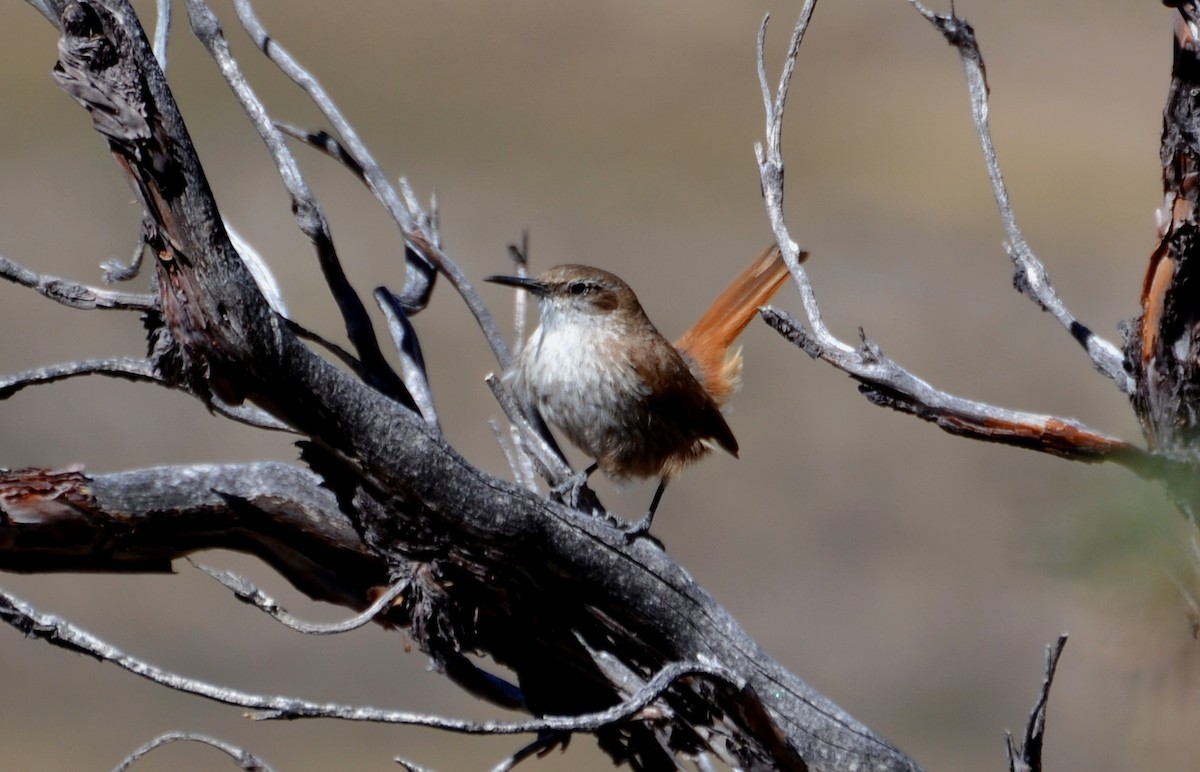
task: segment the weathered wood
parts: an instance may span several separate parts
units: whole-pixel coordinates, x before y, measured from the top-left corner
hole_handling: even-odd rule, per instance
[[[1163,169],[1164,202],[1160,214],[1160,240],[1150,259],[1143,287],[1141,315],[1131,327],[1125,350],[1127,364],[1135,376],[1136,388],[1131,400],[1150,445],[1166,455],[1188,459],[1193,466],[1199,461],[1200,417],[1195,407],[1200,401],[1200,213],[1196,210],[1200,200],[1200,68],[1200,45],[1183,19],[1195,15],[1195,3],[1182,3],[1176,30],[1172,76],[1164,117],[1160,156]]]
[[[366,554],[361,563],[354,547],[342,553],[347,563],[301,589],[361,606],[364,577],[382,568],[382,584],[406,578],[412,587],[391,615],[436,662],[446,667],[467,652],[485,652],[517,674],[526,708],[538,715],[577,715],[613,705],[670,662],[713,663],[729,673],[728,684],[706,679],[681,679],[662,697],[662,710],[597,731],[602,748],[616,761],[647,769],[674,769],[674,754],[707,751],[743,768],[911,770],[917,764],[771,659],[683,569],[648,541],[627,546],[622,534],[603,522],[531,494],[475,469],[431,429],[403,395],[389,394],[318,357],[270,310],[229,242],[192,144],[131,8],[120,0],[70,4],[62,13],[61,59],[55,77],[89,111],[151,218],[147,240],[155,254],[163,320],[184,384],[198,397],[256,404],[306,435],[304,458],[321,477],[358,535]],[[299,556],[316,564],[331,544],[255,537],[242,547],[271,560],[293,580]],[[179,517],[179,543],[172,543],[168,520],[159,544],[145,543],[147,564],[199,546],[186,517]],[[233,494],[226,517],[247,516],[238,506],[264,492],[258,488]],[[294,519],[267,517],[284,534],[300,525]],[[94,555],[94,568],[117,568],[99,555]],[[212,499],[197,491],[196,507]],[[136,549],[122,555],[136,565]],[[221,531],[203,535],[220,543]]]

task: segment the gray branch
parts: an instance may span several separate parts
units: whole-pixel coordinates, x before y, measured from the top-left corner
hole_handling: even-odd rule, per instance
[[[19,514],[0,521],[0,528],[29,534],[71,521],[77,545],[14,538],[0,563],[11,570],[167,570],[172,559],[214,546],[231,546],[261,556],[307,594],[362,610],[384,590],[406,580],[406,590],[385,612],[388,623],[405,630],[436,666],[472,692],[537,714],[523,722],[453,722],[418,714],[334,706],[342,718],[403,721],[468,732],[592,732],[612,759],[647,769],[674,769],[680,759],[707,753],[737,768],[913,770],[916,763],[768,656],[684,569],[650,543],[627,544],[623,532],[597,517],[540,497],[475,469],[368,365],[365,379],[318,356],[268,304],[228,238],[189,136],[144,34],[125,0],[86,0],[65,8],[56,79],[87,111],[153,222],[147,230],[159,295],[161,331],[175,351],[180,384],[211,402],[255,405],[303,434],[302,457],[314,472],[268,466],[161,470],[91,479],[76,471],[14,473],[14,495],[0,500]],[[320,254],[334,255],[316,208],[273,126],[230,59],[208,8],[195,0],[188,4],[196,34],[208,45],[276,158]],[[189,683],[117,651],[107,659],[170,686],[257,710],[272,718],[329,715],[328,706]],[[22,630],[76,650],[94,651],[105,644],[13,601],[6,612]],[[518,678],[519,692],[470,664],[465,653],[486,653]],[[123,540],[102,539],[110,522],[126,522]],[[149,498],[185,504],[174,510],[148,507]],[[334,295],[342,284],[326,271]],[[137,528],[149,518],[162,528]]]
[[[791,236],[783,213],[784,177],[781,137],[786,99],[798,52],[816,0],[809,0],[794,29],[786,61],[777,88],[772,92],[763,58],[768,19],[763,22],[758,41],[759,77],[766,117],[765,143],[755,145],[768,219],[801,294],[808,327],[789,314],[768,309],[762,315],[769,324],[812,357],[827,362],[857,380],[861,391],[872,403],[912,414],[958,436],[1027,448],[1085,462],[1114,461],[1148,478],[1171,481],[1172,486],[1192,478],[1189,466],[1177,460],[1162,457],[1069,419],[1013,410],[958,397],[940,391],[883,354],[879,347],[860,333],[860,345],[851,345],[837,338],[824,323],[814,288],[801,262],[802,253]],[[992,147],[986,121],[987,107],[982,58],[969,35],[969,25],[955,17],[933,17],[914,1],[914,5],[942,29],[951,30],[971,44],[962,44],[976,119],[1002,217],[1009,231],[1013,257],[1020,270],[1018,285],[1082,337],[1082,327],[1068,313],[1045,278],[1045,273],[1017,230]],[[1098,367],[1124,390],[1130,385],[1116,349],[1088,332],[1084,342]]]
[[[988,95],[989,91],[983,59],[972,28],[965,20],[953,14],[943,15],[930,11],[917,0],[910,0],[911,4],[932,24],[959,53],[967,82],[973,117],[1000,217],[1008,238],[1006,249],[1015,267],[1014,286],[1057,320],[1087,352],[1097,370],[1112,380],[1124,394],[1133,394],[1134,381],[1125,368],[1122,353],[1116,345],[1098,336],[1075,318],[1058,295],[1043,264],[1037,259],[1018,226],[996,155],[989,124]]]
[[[1046,647],[1046,661],[1043,679],[1038,697],[1027,723],[1026,730],[1020,743],[1014,742],[1011,733],[1006,733],[1006,745],[1009,758],[1010,772],[1042,772],[1042,752],[1049,693],[1053,683],[1058,663],[1067,640],[1066,634],[1059,636],[1055,644]]]
[[[114,768],[114,772],[124,772],[153,751],[166,745],[176,742],[193,742],[209,746],[221,751],[231,758],[238,767],[246,772],[273,772],[273,768],[251,752],[210,736],[187,732],[167,732],[153,739],[137,749]]]
[[[0,278],[31,288],[48,298],[69,307],[82,310],[105,309],[132,310],[152,310],[157,308],[157,298],[148,294],[118,292],[89,286],[52,276],[36,273],[0,255]]]
[[[436,226],[435,205],[426,212],[405,184],[402,196],[397,193],[355,130],[317,80],[306,70],[273,38],[267,34],[248,0],[235,0],[234,7],[244,28],[257,47],[288,77],[304,90],[341,138],[338,146],[344,158],[351,159],[370,190],[399,226],[405,242],[416,250],[421,258],[431,261],[449,280],[462,297],[478,323],[502,368],[509,368],[509,349],[491,314],[464,272],[442,251]]]

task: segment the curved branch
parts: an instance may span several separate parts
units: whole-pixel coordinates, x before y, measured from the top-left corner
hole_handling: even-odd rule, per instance
[[[259,695],[214,685],[179,675],[146,662],[55,616],[41,613],[9,593],[0,591],[0,620],[19,630],[23,635],[109,663],[160,685],[227,705],[251,709],[256,720],[291,720],[317,718],[430,727],[456,733],[481,735],[592,732],[626,721],[647,707],[683,679],[705,679],[742,689],[732,674],[719,667],[700,664],[674,663],[663,668],[626,700],[607,709],[576,716],[553,716],[521,721],[477,721],[447,718],[429,714],[332,703],[319,703],[295,698]]]
[[[78,468],[56,471],[30,469],[0,472],[0,569],[31,573],[72,571],[169,572],[172,561],[201,550],[224,548],[253,554],[271,565],[309,597],[361,609],[371,604],[373,588],[388,584],[384,564],[365,549],[353,526],[315,474],[277,461],[244,464],[161,467],[90,476]]]
[[[114,768],[114,772],[123,772],[147,755],[157,749],[173,742],[193,742],[212,747],[226,754],[245,772],[273,772],[273,768],[252,753],[231,744],[210,736],[186,732],[167,732],[155,738],[138,748]]]
[[[1103,434],[1073,420],[1012,410],[950,395],[931,386],[883,354],[877,345],[864,339],[859,348],[848,352],[826,350],[792,315],[767,308],[760,312],[767,323],[811,356],[828,362],[859,382],[859,389],[872,403],[901,411],[933,423],[947,432],[968,438],[1030,449],[1072,460],[1093,463],[1111,460],[1145,477],[1158,480],[1185,479],[1191,476],[1192,467],[1183,461],[1159,456],[1123,440]]]
[[[273,598],[245,578],[229,572],[215,570],[196,563],[197,568],[231,591],[238,600],[253,606],[281,624],[298,632],[313,635],[337,635],[357,629],[370,623],[401,596],[408,586],[407,581],[402,580],[382,594],[360,614],[337,623],[323,624],[305,622],[291,615]]]
[[[347,333],[355,348],[370,383],[412,409],[416,407],[404,384],[384,358],[365,305],[348,280],[335,248],[329,226],[318,200],[313,195],[283,137],[270,118],[263,103],[249,86],[232,54],[216,17],[202,0],[188,0],[186,5],[194,34],[207,49],[265,143],[280,173],[281,178],[291,197],[294,216],[301,230],[313,244],[325,279],[343,317]]]
[[[801,262],[802,253],[789,233],[783,212],[784,176],[781,135],[787,93],[800,44],[812,10],[809,2],[798,19],[777,90],[773,99],[764,64],[765,19],[758,40],[759,76],[766,116],[766,144],[756,145],[764,199],[772,228],[801,294],[810,331],[791,315],[767,309],[762,312],[766,322],[812,357],[830,363],[859,382],[861,392],[875,404],[896,409],[930,421],[952,434],[1036,450],[1079,461],[1114,461],[1152,479],[1190,480],[1190,468],[1089,428],[1073,420],[1015,411],[961,398],[939,391],[882,354],[878,346],[864,337],[856,348],[836,338],[824,323],[811,282]],[[975,117],[997,200],[1011,242],[1010,253],[1019,269],[1018,287],[1062,321],[1086,347],[1098,368],[1126,392],[1133,388],[1116,348],[1088,332],[1071,317],[1046,279],[1044,270],[1026,245],[1016,225],[991,143],[987,122],[986,84],[983,74],[983,64],[968,24],[957,18],[931,15],[915,0],[909,0],[960,47],[971,90]]]
[[[109,359],[86,360],[41,367],[5,376],[0,376],[0,400],[7,399],[26,388],[89,375],[99,375],[137,382],[146,382],[171,385],[157,370],[148,359],[122,357]]]
[[[29,387],[48,384],[77,377],[96,375],[155,384],[174,390],[183,390],[184,386],[167,378],[153,362],[147,359],[129,358],[117,358],[79,361],[41,367],[6,376],[0,376],[0,400],[4,400]],[[230,419],[253,427],[276,431],[294,431],[290,426],[261,410],[250,405],[229,405],[218,399],[211,399],[208,404],[211,410]]]
[[[275,39],[270,37],[257,17],[249,0],[235,0],[234,6],[244,29],[264,55],[305,92],[341,138],[339,142],[327,135],[308,132],[295,132],[312,145],[349,165],[360,177],[398,225],[405,241],[417,254],[405,255],[409,265],[416,259],[431,262],[445,275],[463,299],[474,316],[502,369],[510,368],[510,350],[492,315],[461,268],[442,251],[435,216],[425,212],[405,184],[402,196],[397,193],[353,127],[318,81],[293,58]]]
[[[185,377],[227,401],[250,400],[308,435],[303,452],[351,523],[370,564],[387,577],[369,584],[355,580],[361,603],[368,589],[411,578],[404,604],[389,613],[437,663],[452,662],[464,652],[485,652],[517,674],[526,704],[536,714],[554,716],[598,716],[629,697],[605,661],[646,682],[673,668],[714,668],[729,674],[728,682],[695,677],[676,682],[659,696],[670,710],[648,712],[595,731],[603,749],[615,759],[653,768],[671,768],[677,754],[712,753],[732,765],[756,770],[803,764],[820,768],[917,769],[913,761],[769,657],[679,565],[648,543],[627,544],[622,531],[485,474],[471,465],[414,412],[313,353],[270,311],[225,235],[193,147],[137,23],[124,0],[104,0],[117,10],[86,0],[69,8],[61,50],[60,82],[85,106],[154,219],[153,237],[166,324],[184,352]],[[344,556],[351,566],[365,567],[361,553]],[[224,503],[236,511],[240,497],[223,495]],[[521,728],[554,726],[534,721]]]
[[[917,0],[910,0],[911,4],[932,24],[959,53],[968,84],[972,113],[992,188],[1003,226],[1008,237],[1006,249],[1015,267],[1014,286],[1045,311],[1051,313],[1086,351],[1098,371],[1112,380],[1123,393],[1129,395],[1134,392],[1135,382],[1125,368],[1123,355],[1119,347],[1100,337],[1076,319],[1055,291],[1044,266],[1036,257],[1018,227],[996,155],[988,120],[988,87],[984,62],[971,26],[952,12],[948,15],[939,15],[927,9]]]
[[[36,273],[0,255],[0,277],[33,289],[48,298],[68,307],[83,310],[106,309],[151,311],[158,307],[157,297],[149,294],[118,292],[97,288],[48,275]]]

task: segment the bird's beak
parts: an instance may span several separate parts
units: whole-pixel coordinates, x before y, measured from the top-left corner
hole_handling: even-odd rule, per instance
[[[539,297],[547,295],[548,289],[543,283],[531,278],[507,275],[492,275],[484,278],[487,282],[510,286],[526,290]]]

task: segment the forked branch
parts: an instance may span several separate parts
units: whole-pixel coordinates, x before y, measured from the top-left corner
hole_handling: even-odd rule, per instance
[[[205,512],[205,520],[95,505],[109,492],[76,470],[38,485],[36,469],[22,473],[16,513],[0,526],[45,534],[60,516],[77,525],[83,548],[69,554],[27,541],[4,560],[45,570],[91,567],[107,570],[167,570],[172,558],[251,534],[241,548],[263,557],[308,594],[362,610],[389,588],[405,589],[383,612],[388,623],[404,629],[438,668],[476,695],[535,714],[530,721],[473,724],[403,718],[459,732],[592,732],[612,759],[646,769],[675,769],[679,759],[708,754],[740,768],[913,770],[915,763],[762,652],[730,616],[671,559],[648,542],[627,545],[622,533],[599,518],[535,495],[473,468],[439,433],[426,396],[419,400],[375,363],[369,333],[353,329],[361,315],[341,278],[330,230],[274,126],[236,67],[206,6],[196,0],[187,3],[198,36],[205,41],[275,157],[347,323],[362,371],[338,367],[308,347],[294,326],[268,305],[225,230],[198,158],[149,45],[125,0],[89,0],[63,8],[58,81],[90,114],[145,208],[147,243],[155,259],[160,325],[154,331],[156,350],[170,352],[177,384],[210,404],[253,405],[303,436],[302,458],[314,472],[271,470],[272,480],[288,478],[313,498],[314,508],[272,508],[268,481],[249,480],[250,489],[208,478],[192,490],[193,512]],[[93,644],[56,620],[10,601],[7,612],[21,628],[83,650]],[[230,700],[280,718],[320,714],[319,704],[225,692]],[[411,230],[404,234],[406,246],[437,263],[436,216],[432,212],[405,227],[428,229],[428,244]],[[467,654],[485,654],[517,676],[516,688],[471,664]],[[98,512],[108,512],[128,538],[101,542]],[[375,163],[339,129],[340,139],[364,175]],[[427,301],[427,292],[406,291],[392,309],[407,313]],[[345,719],[387,715],[343,705]],[[262,50],[275,57],[283,50],[251,29]],[[147,672],[144,661],[114,653],[133,670]],[[140,518],[157,516],[161,530],[135,527]],[[187,483],[187,475],[158,471],[159,480]],[[398,195],[411,214],[415,198],[402,185]],[[391,198],[377,181],[368,183],[381,198]],[[142,495],[143,489],[129,484],[122,495]]]
[[[827,362],[851,376],[871,402],[916,416],[958,436],[1040,451],[1072,460],[1086,462],[1113,461],[1147,478],[1165,481],[1176,496],[1190,497],[1196,494],[1196,467],[1180,459],[1151,452],[1071,419],[1014,410],[958,397],[937,389],[882,353],[878,345],[863,336],[856,346],[840,340],[824,324],[814,289],[802,264],[789,257],[789,265],[803,301],[807,325],[784,311],[764,310],[765,321],[812,357]],[[909,0],[959,51],[967,79],[972,111],[997,205],[1008,236],[1007,249],[1016,269],[1014,285],[1055,318],[1085,348],[1097,370],[1113,380],[1123,393],[1133,393],[1134,383],[1118,347],[1096,335],[1073,316],[1052,287],[1044,267],[1031,250],[1017,226],[991,138],[988,120],[988,90],[983,59],[969,24],[958,16],[934,14],[915,0]],[[779,84],[773,94],[762,62],[766,21],[759,42],[760,82],[766,114],[766,140],[756,148],[767,213],[777,239],[786,256],[799,252],[783,216],[784,170],[780,139],[787,91],[810,8],[807,4],[796,29]]]

